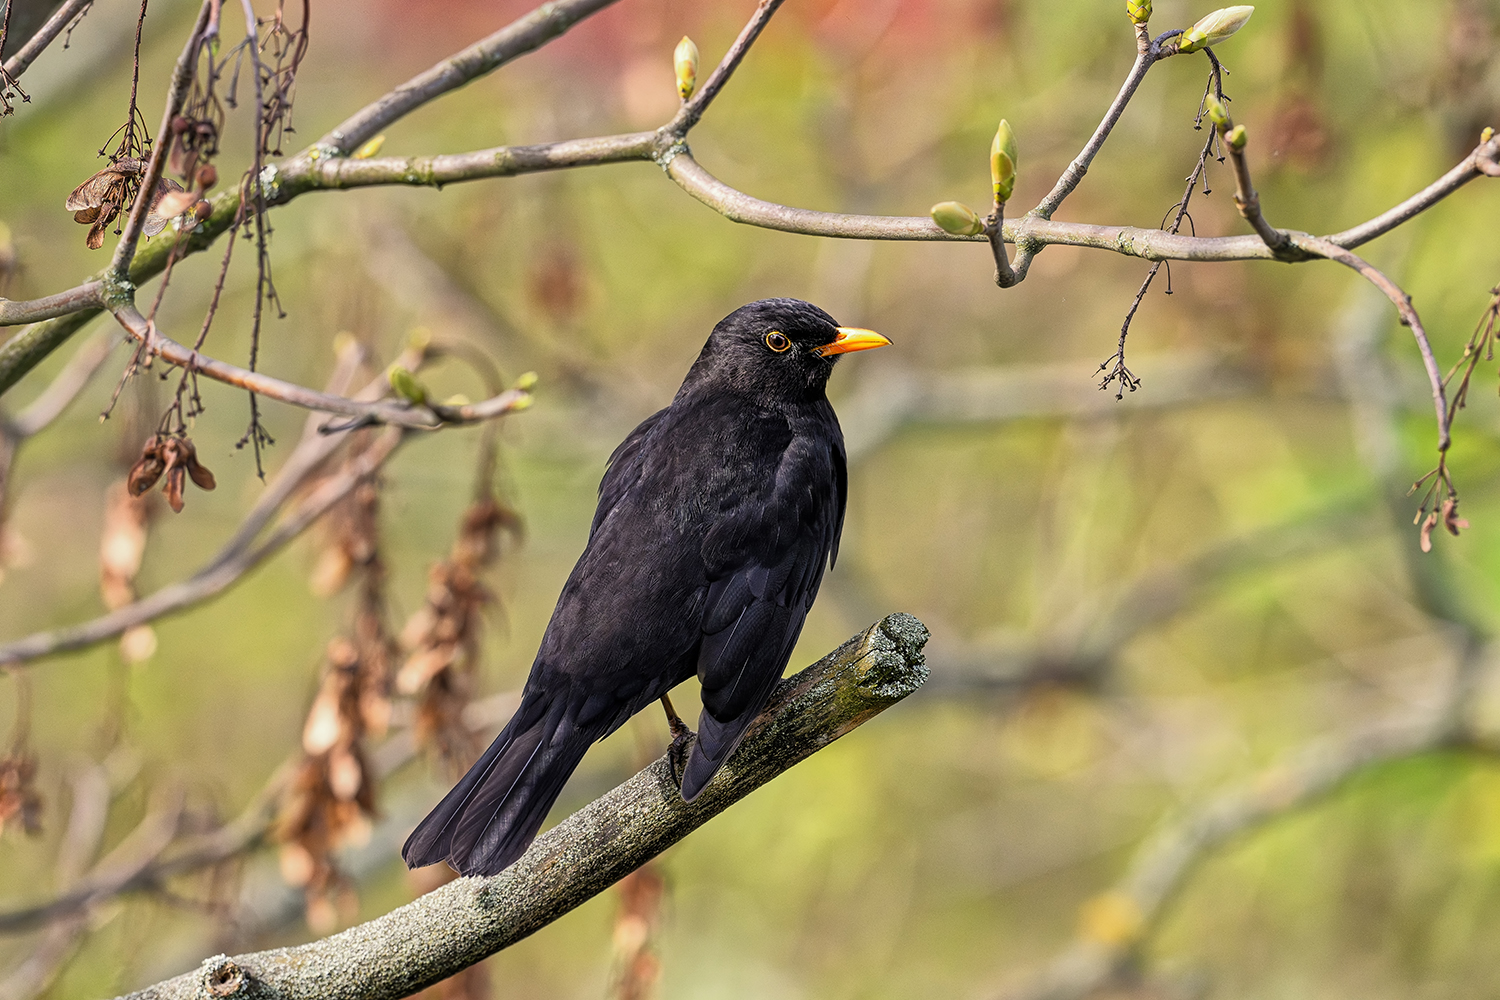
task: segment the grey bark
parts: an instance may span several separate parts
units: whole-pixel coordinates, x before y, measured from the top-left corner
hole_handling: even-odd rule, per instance
[[[544,834],[518,863],[494,878],[460,878],[388,914],[325,939],[290,948],[206,960],[198,969],[130,995],[129,1000],[391,1000],[413,994],[519,941],[593,897],[760,786],[916,690],[927,676],[922,650],[929,632],[914,616],[891,614],[803,671],[781,682],[768,705],[719,774],[693,804],[684,803],[666,755]]]

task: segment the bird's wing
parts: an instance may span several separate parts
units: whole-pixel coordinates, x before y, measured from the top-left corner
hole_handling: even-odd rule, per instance
[[[842,525],[846,483],[842,449],[835,440],[800,437],[794,440],[780,463],[770,498],[754,497],[724,518],[706,539],[705,554],[711,580],[706,601],[698,666],[704,709],[700,718],[698,743],[683,778],[682,792],[690,802],[731,752],[781,676],[820,585],[824,568],[836,545]]]
[[[611,454],[599,487],[599,501],[590,531],[591,538],[612,510],[616,508],[629,490],[640,478],[644,458],[643,447],[651,431],[668,411],[666,407],[643,420]]]

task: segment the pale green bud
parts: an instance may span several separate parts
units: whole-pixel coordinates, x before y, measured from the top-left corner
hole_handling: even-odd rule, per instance
[[[688,36],[683,36],[674,51],[674,67],[679,93],[682,99],[686,100],[692,96],[696,88],[699,53],[697,46]]]
[[[352,154],[351,159],[367,159],[376,156],[383,146],[387,136],[383,133],[374,137],[363,144]]]
[[[1007,120],[1002,119],[992,142],[990,161],[994,194],[997,201],[1002,203],[1007,202],[1013,192],[1016,174],[1017,154],[1017,145],[1013,131]]]
[[[415,405],[426,405],[426,392],[411,372],[399,365],[393,365],[388,372],[388,379],[393,389],[399,397]]]
[[[521,391],[529,391],[535,387],[539,380],[537,373],[533,371],[528,371],[520,376],[516,381],[515,388]]]
[[[1246,145],[1247,137],[1246,127],[1242,124],[1236,126],[1225,134],[1225,140],[1233,151],[1237,153],[1242,151]]]
[[[954,201],[948,201],[934,205],[930,211],[930,215],[936,224],[946,232],[958,236],[967,236],[976,235],[983,231],[983,222],[976,212],[964,204]]]
[[[1210,94],[1206,98],[1204,104],[1206,116],[1214,126],[1221,128],[1227,126],[1229,119],[1229,113],[1224,104],[1214,95]]]
[[[1178,52],[1189,53],[1213,46],[1230,37],[1243,27],[1253,13],[1254,6],[1241,5],[1224,8],[1213,12],[1201,19],[1181,37]]]
[[[1136,25],[1145,25],[1149,20],[1152,13],[1152,0],[1126,0],[1127,17]]]

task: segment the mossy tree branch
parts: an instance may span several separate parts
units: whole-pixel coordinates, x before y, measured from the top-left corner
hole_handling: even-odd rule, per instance
[[[198,969],[130,995],[130,1000],[356,1000],[393,1000],[413,994],[521,940],[590,899],[762,785],[915,691],[927,677],[922,652],[929,633],[916,618],[898,613],[885,618],[800,673],[781,682],[768,705],[719,774],[692,805],[682,802],[670,760],[665,756],[543,835],[518,863],[493,878],[460,878],[391,913],[327,938],[297,947],[206,960]]]

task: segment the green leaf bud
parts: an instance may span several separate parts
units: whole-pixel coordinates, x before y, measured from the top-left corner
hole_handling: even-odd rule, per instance
[[[930,211],[930,215],[936,224],[946,232],[958,236],[973,236],[983,231],[983,222],[976,212],[964,204],[954,201],[948,201],[934,205]]]
[[[1233,35],[1244,26],[1254,11],[1254,6],[1240,5],[1217,10],[1202,18],[1181,36],[1178,52],[1189,53],[1213,46]]]
[[[1007,120],[1002,119],[992,142],[990,154],[990,162],[994,194],[997,201],[1003,203],[1009,200],[1014,188],[1018,156],[1016,140],[1012,129]]]
[[[1225,140],[1233,151],[1237,153],[1242,151],[1246,145],[1247,137],[1246,127],[1242,124],[1236,126],[1225,134]]]
[[[1214,126],[1222,129],[1228,125],[1229,115],[1227,108],[1215,95],[1210,94],[1205,98],[1204,107],[1206,116]]]
[[[683,100],[690,99],[696,88],[699,54],[696,44],[687,36],[683,36],[674,50],[674,66],[679,94]]]
[[[1152,0],[1127,0],[1126,5],[1127,15],[1134,24],[1141,25],[1148,23],[1152,13]]]
[[[426,405],[426,393],[424,389],[411,372],[399,365],[393,365],[388,372],[388,379],[392,388],[399,397],[415,405]]]

